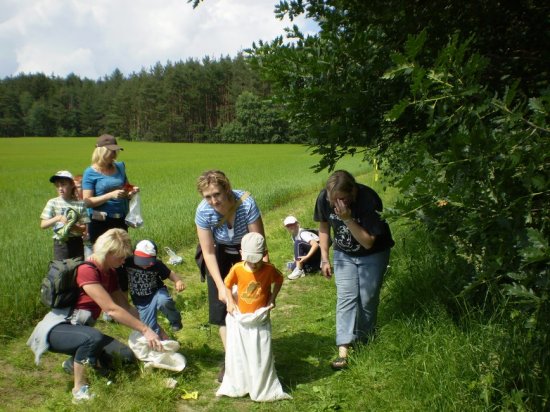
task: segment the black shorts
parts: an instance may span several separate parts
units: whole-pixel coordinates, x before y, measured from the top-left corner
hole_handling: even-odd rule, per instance
[[[62,241],[54,239],[53,246],[53,250],[54,260],[61,260],[69,258],[80,257],[84,258],[84,249],[83,240],[81,236],[77,237],[68,237],[66,241]]]
[[[225,320],[227,313],[226,304],[219,300],[217,287],[211,276],[208,273],[206,277],[207,279],[209,306],[209,323],[214,325],[225,326]],[[216,256],[220,272],[223,280],[228,275],[229,271],[234,264],[241,261],[240,249],[240,245],[222,245],[216,244]]]
[[[91,243],[94,244],[98,237],[110,229],[115,228],[119,228],[128,231],[128,227],[126,223],[124,218],[111,218],[107,217],[104,221],[100,221],[92,219],[88,226],[88,230],[90,238]]]

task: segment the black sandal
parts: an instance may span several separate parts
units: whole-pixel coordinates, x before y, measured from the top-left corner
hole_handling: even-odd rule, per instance
[[[331,362],[331,366],[333,370],[340,370],[345,369],[348,367],[348,363],[347,358],[343,357],[339,357],[335,359],[335,360]]]

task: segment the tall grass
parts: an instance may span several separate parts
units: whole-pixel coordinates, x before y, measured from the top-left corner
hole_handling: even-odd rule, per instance
[[[214,168],[224,170],[235,188],[242,188],[251,192],[258,202],[263,213],[283,204],[299,193],[321,187],[326,177],[326,173],[314,174],[311,169],[318,159],[310,155],[305,147],[297,145],[228,145],[119,142],[124,148],[119,157],[126,165],[130,182],[141,187],[142,209],[145,222],[144,228],[130,231],[131,236],[136,239],[145,237],[155,239],[161,248],[168,246],[182,253],[189,253],[196,242],[194,219],[195,208],[200,200],[195,184],[196,178],[205,170]],[[32,324],[45,310],[38,301],[38,287],[52,254],[51,231],[39,229],[40,214],[48,199],[56,196],[54,186],[47,179],[58,170],[65,169],[80,175],[90,163],[95,142],[93,138],[12,138],[0,140],[0,207],[3,227],[0,232],[0,246],[3,252],[3,263],[0,269],[0,312],[5,315],[0,318],[0,336],[16,336],[23,326]],[[358,158],[342,161],[341,166],[355,173],[363,172],[368,168]]]

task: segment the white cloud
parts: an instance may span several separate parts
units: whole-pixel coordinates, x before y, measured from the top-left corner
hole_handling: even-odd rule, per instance
[[[190,58],[199,59],[206,57],[234,56],[257,40],[270,40],[285,33],[283,28],[290,25],[288,21],[278,21],[273,12],[277,0],[206,0],[195,9],[185,0],[0,0],[3,17],[0,21],[0,78],[22,72],[27,73],[41,72],[61,76],[71,73],[94,79],[110,74],[116,67],[126,74],[152,66],[157,62],[186,60]]]

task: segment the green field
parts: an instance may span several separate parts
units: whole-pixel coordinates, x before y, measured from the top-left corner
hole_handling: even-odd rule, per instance
[[[48,177],[58,169],[68,169],[77,175],[88,165],[94,143],[91,139],[0,139],[0,180],[3,223],[0,239],[5,256],[1,271],[0,411],[177,411],[477,411],[494,410],[493,401],[497,396],[507,402],[511,410],[521,410],[521,393],[497,394],[502,360],[508,340],[501,325],[478,321],[473,313],[465,326],[446,312],[445,268],[429,248],[428,235],[417,227],[412,228],[395,221],[391,224],[396,244],[382,291],[377,338],[370,345],[360,347],[351,354],[350,370],[334,373],[328,365],[337,353],[334,343],[335,285],[318,275],[284,283],[272,316],[275,364],[284,389],[292,395],[293,400],[262,404],[243,399],[216,398],[216,376],[223,353],[217,331],[207,324],[206,290],[192,259],[196,238],[193,225],[194,211],[200,198],[195,189],[194,180],[206,168],[219,168],[226,171],[235,187],[250,190],[261,206],[272,261],[280,268],[293,256],[289,237],[281,223],[288,213],[296,214],[305,226],[311,226],[314,200],[328,173],[315,174],[310,170],[317,160],[303,147],[296,145],[225,145],[122,143],[125,149],[120,158],[126,162],[130,181],[142,188],[144,228],[129,231],[134,241],[146,237],[155,238],[161,247],[170,246],[184,257],[184,264],[173,267],[184,279],[188,289],[174,296],[183,316],[184,328],[174,335],[188,361],[188,367],[179,375],[161,370],[149,371],[139,366],[118,371],[111,386],[101,377],[91,374],[92,389],[99,397],[81,409],[71,404],[72,377],[64,374],[60,366],[64,356],[52,353],[45,354],[39,366],[34,365],[32,352],[24,345],[32,329],[47,310],[38,301],[38,286],[52,253],[50,233],[39,229],[39,215],[47,199],[56,195]],[[339,167],[348,169],[380,193],[387,206],[395,202],[396,192],[384,190],[367,164],[356,158],[343,160]],[[129,328],[99,321],[98,328],[124,341],[129,335]],[[165,388],[164,381],[168,376],[177,380],[176,389]],[[184,400],[181,396],[196,391],[198,399]]]
[[[200,197],[196,190],[195,181],[202,171],[214,168],[224,170],[235,188],[244,188],[252,193],[264,213],[282,205],[300,194],[321,188],[328,173],[315,174],[311,169],[318,159],[310,155],[305,147],[297,145],[242,145],[174,144],[120,142],[124,149],[118,158],[126,163],[129,180],[141,188],[142,210],[145,223],[143,228],[129,231],[133,239],[152,238],[163,248],[167,246],[189,256],[197,242],[194,226],[194,213]],[[65,169],[80,175],[90,163],[95,142],[94,138],[21,138],[17,139],[0,139],[0,209],[3,222],[0,234],[0,245],[4,253],[4,261],[0,270],[1,290],[0,313],[10,313],[9,317],[3,316],[0,320],[0,329],[3,335],[16,336],[22,325],[30,325],[43,310],[38,301],[38,286],[52,254],[51,232],[39,228],[40,214],[48,199],[56,196],[55,190],[48,178],[58,170]],[[367,166],[356,158],[343,161],[341,166],[355,173],[365,171]],[[304,217],[306,223],[310,222],[315,198],[311,195],[310,200],[311,208]],[[266,222],[266,226],[277,228],[281,222]]]

